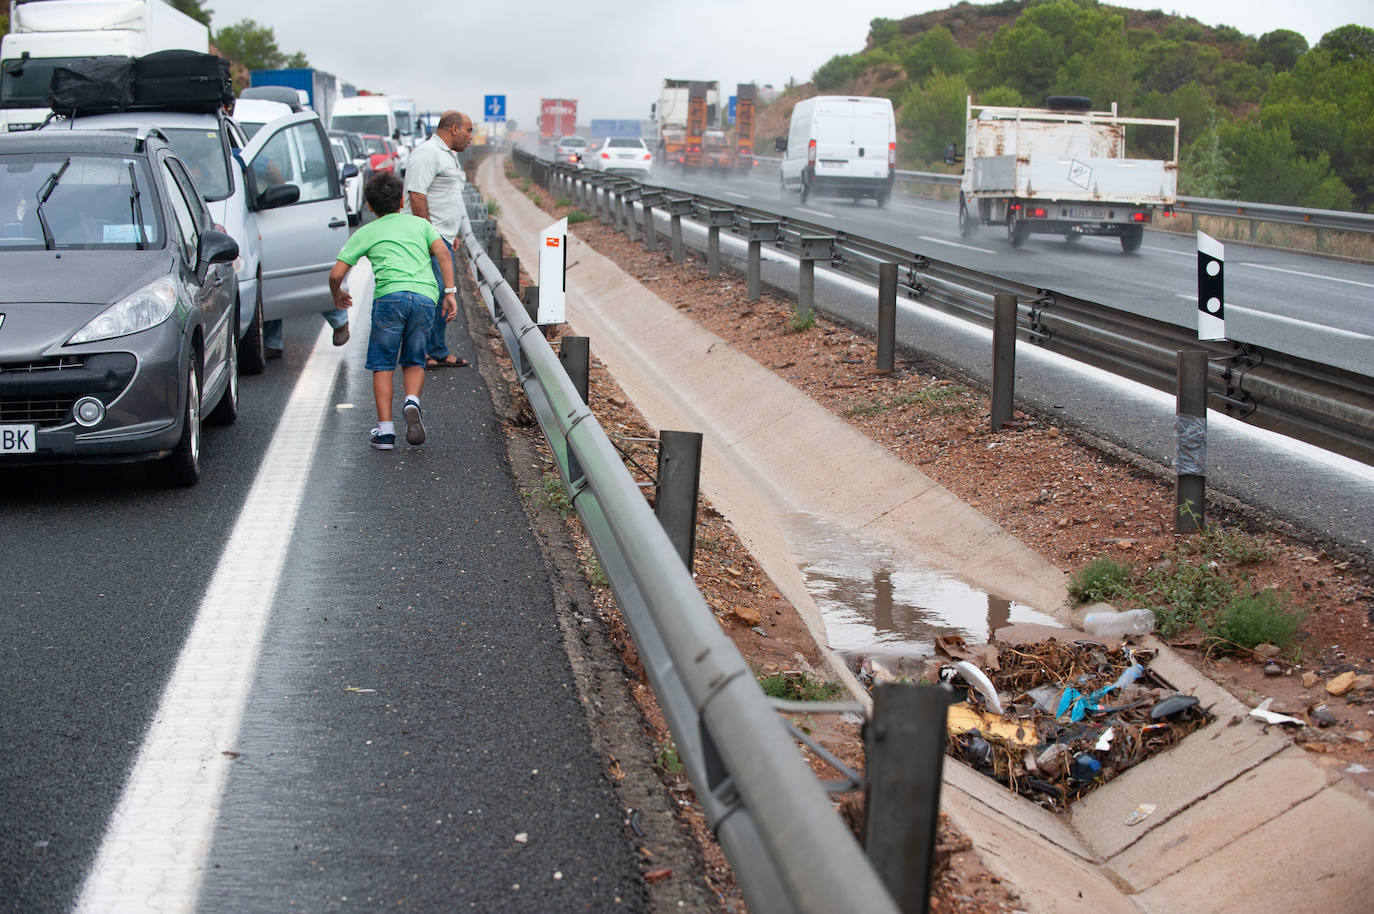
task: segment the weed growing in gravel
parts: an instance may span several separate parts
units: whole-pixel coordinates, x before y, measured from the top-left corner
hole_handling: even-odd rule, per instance
[[[560,477],[556,474],[546,473],[543,478],[540,500],[544,505],[557,509],[565,517],[571,517],[574,513],[574,508]]]
[[[654,756],[654,765],[662,772],[670,777],[677,778],[684,776],[685,770],[679,756],[675,741],[670,738],[661,742],[658,746]]]
[[[506,177],[511,180],[517,179],[521,177],[520,173],[513,169],[506,172]]]
[[[898,395],[887,400],[878,400],[850,408],[847,414],[854,417],[870,417],[903,407],[917,405],[926,407],[930,415],[953,415],[965,412],[972,408],[972,404],[958,399],[969,391],[958,384],[923,389]]]
[[[501,208],[498,202],[494,200],[486,201],[486,208],[489,216],[498,216],[501,210]]]
[[[1181,551],[1198,556],[1206,560],[1226,561],[1239,565],[1256,564],[1270,558],[1271,551],[1263,541],[1236,528],[1228,528],[1213,524],[1184,540],[1181,545]]]
[[[579,209],[575,209],[567,214],[567,218],[570,225],[573,225],[591,220],[591,216],[587,213]]]
[[[1289,647],[1306,614],[1291,605],[1289,593],[1271,588],[1253,592],[1247,587],[1229,601],[1217,615],[1206,636],[1211,646],[1223,652],[1253,648],[1262,643],[1269,643],[1281,648]]]
[[[812,329],[815,325],[815,316],[814,312],[809,312],[805,319],[795,315],[792,318],[789,325],[789,332],[803,332]]]
[[[521,182],[520,189],[522,193],[529,194],[533,187],[533,182],[527,178]]]
[[[572,202],[571,199],[565,197],[561,197],[556,200],[555,206],[559,208],[564,208],[572,206]]]
[[[1069,596],[1077,603],[1109,601],[1125,595],[1130,592],[1130,584],[1134,573],[1131,565],[1117,562],[1107,557],[1103,556],[1094,559],[1078,572],[1072,575],[1068,587]]]
[[[838,698],[843,690],[841,684],[837,681],[822,682],[804,671],[799,673],[786,672],[758,678],[759,685],[768,697],[788,700],[809,701],[829,701]]]
[[[594,555],[589,554],[584,556],[585,566],[585,574],[589,584],[594,587],[609,588],[609,580],[602,566]]]
[[[1146,573],[1141,602],[1154,608],[1159,633],[1166,638],[1174,637],[1193,628],[1204,629],[1236,593],[1236,584],[1211,563],[1196,564],[1183,561],[1166,561]]]

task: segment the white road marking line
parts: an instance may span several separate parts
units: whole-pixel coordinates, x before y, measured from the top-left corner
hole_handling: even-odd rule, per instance
[[[724,195],[734,197],[740,199],[750,199],[752,198],[748,195],[727,191],[724,191]]]
[[[993,250],[957,242],[950,241],[932,236],[919,235],[918,238],[932,243],[942,244],[988,254],[995,254],[999,252]]]
[[[807,208],[805,207],[798,207],[799,211],[828,218],[839,218],[834,214],[830,213]]]
[[[1357,341],[1374,341],[1374,336],[1331,326],[1247,307],[1226,302],[1224,306],[1227,312],[1243,312],[1267,319],[1305,328],[1315,329],[1323,333],[1337,335]],[[1196,303],[1197,297],[1195,293],[1174,293],[1181,298]]]
[[[1374,288],[1374,283],[1360,281],[1328,276],[1297,270],[1244,261],[1237,261],[1234,265],[1285,273],[1293,275],[1333,282],[1343,283],[1368,288]]]
[[[1150,245],[1143,245],[1141,249],[1161,253],[1186,257],[1196,259],[1196,251],[1178,251]]]
[[[958,214],[948,211],[925,206],[913,205],[903,206],[904,209],[909,209],[937,214],[942,216],[953,217]]]
[[[262,639],[343,353],[328,343],[330,327],[322,325],[311,356],[293,391],[196,616],[82,890],[77,912],[191,912],[194,907],[231,759],[225,755],[236,743]]]

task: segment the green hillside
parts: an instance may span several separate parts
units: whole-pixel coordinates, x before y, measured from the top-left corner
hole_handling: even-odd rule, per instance
[[[1350,24],[1327,33],[1314,48],[1294,30],[1276,30],[1257,37],[1161,12],[1117,8],[1091,0],[1008,0],[981,5],[968,2],[900,20],[873,19],[865,49],[835,56],[814,72],[811,84],[790,89],[775,105],[776,119],[798,99],[821,92],[888,96],[898,108],[901,167],[941,170],[944,145],[962,141],[967,95],[979,103],[1040,106],[1050,94],[1089,96],[1098,111],[1116,102],[1122,115],[1181,119],[1180,194],[1374,212],[1374,29]],[[1137,152],[1168,156],[1172,137],[1136,136]]]

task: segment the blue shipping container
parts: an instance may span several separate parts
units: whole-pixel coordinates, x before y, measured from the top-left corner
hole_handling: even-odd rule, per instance
[[[264,70],[250,70],[250,86],[282,86],[305,91],[311,108],[319,114],[324,123],[328,124],[332,113],[334,97],[338,92],[337,79],[332,74],[312,68],[294,68],[290,69]]]

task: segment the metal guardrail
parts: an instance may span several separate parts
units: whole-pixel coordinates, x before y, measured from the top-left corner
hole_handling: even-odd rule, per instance
[[[1212,216],[1246,220],[1250,223],[1250,240],[1255,240],[1257,224],[1270,223],[1307,226],[1314,229],[1344,231],[1369,234],[1374,233],[1374,214],[1361,213],[1251,202],[1241,202],[1197,197],[1179,196],[1174,215]],[[898,181],[911,186],[928,185],[940,188],[959,188],[962,175],[899,170],[895,173]],[[775,167],[781,163],[779,158],[756,156],[754,160]]]
[[[750,908],[757,914],[854,910],[874,914],[897,911],[896,903],[797,749],[789,733],[736,648],[708,608],[687,569],[623,463],[621,456],[575,389],[562,364],[475,233],[472,219],[463,219],[462,245],[576,510],[609,581],[660,704],[697,797],[732,866]]]
[[[798,254],[804,236],[812,249],[818,237],[828,244],[828,263],[833,269],[875,284],[880,263],[899,264],[899,287],[908,297],[935,308],[988,326],[992,324],[992,297],[999,292],[1016,294],[1019,305],[1018,337],[1161,390],[1175,391],[1177,351],[1190,348],[1203,348],[1209,356],[1209,405],[1234,417],[1374,464],[1374,377],[1310,361],[1264,347],[1236,342],[1199,342],[1188,329],[1053,291],[1028,285],[817,224],[721,200],[617,177],[622,184],[691,201],[696,212],[731,213],[737,229],[759,220],[778,223],[777,248]],[[545,186],[553,175],[565,182],[586,182],[596,194],[608,177],[541,160],[518,148],[513,155]]]

